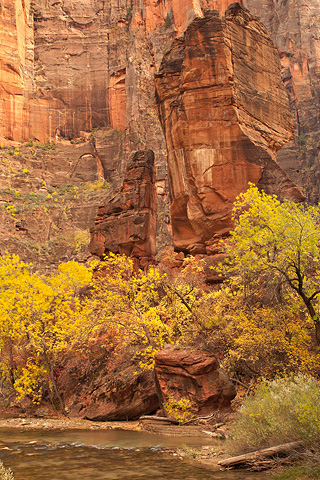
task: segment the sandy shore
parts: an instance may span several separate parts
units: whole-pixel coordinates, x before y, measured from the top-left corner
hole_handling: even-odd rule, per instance
[[[0,419],[0,428],[10,428],[24,430],[68,430],[72,429],[91,430],[112,430],[117,429],[133,431],[137,431],[141,430],[141,426],[138,421],[129,421],[127,422],[123,421],[119,422],[115,421],[109,422],[93,422],[88,420],[64,418],[65,417],[50,419],[52,418],[30,418],[14,418]]]

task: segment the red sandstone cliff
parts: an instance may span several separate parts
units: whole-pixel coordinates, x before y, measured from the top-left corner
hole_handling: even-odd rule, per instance
[[[90,131],[103,127],[102,131],[94,132],[92,136],[96,157],[101,163],[106,180],[112,183],[117,190],[122,183],[130,153],[137,150],[148,148],[154,151],[157,171],[157,186],[159,211],[158,232],[158,245],[167,245],[171,242],[168,209],[166,177],[166,152],[165,143],[154,105],[154,84],[153,79],[169,41],[183,31],[196,15],[203,15],[204,9],[219,8],[222,14],[232,0],[168,0],[164,1],[146,0],[142,1],[112,0],[106,2],[99,0],[59,0],[51,3],[46,0],[34,0],[32,11],[29,7],[29,0],[5,0],[0,11],[1,39],[2,46],[8,44],[0,53],[1,84],[0,91],[0,142],[15,141],[26,141],[31,138],[45,143],[60,137],[77,138],[82,131]]]
[[[30,0],[4,0],[0,6],[0,43],[1,47],[0,52],[0,137],[15,139],[20,141],[29,138],[29,116],[28,91],[31,87],[31,78],[33,66],[33,42],[32,15],[30,11]]]
[[[164,57],[160,70],[156,77],[156,94],[159,117],[165,134],[168,152],[168,167],[171,202],[171,215],[174,245],[178,250],[193,251],[195,244],[205,252],[205,244],[213,235],[226,233],[231,227],[231,210],[236,196],[248,188],[248,181],[259,185],[267,192],[297,201],[303,200],[302,194],[276,162],[276,153],[293,135],[293,126],[285,90],[281,81],[278,54],[262,24],[238,3],[227,9],[224,19],[216,12],[210,12],[203,18],[195,19],[188,28],[184,36],[174,41],[170,50]]]
[[[253,13],[259,17],[266,27],[280,54],[283,80],[286,87],[290,102],[290,106],[295,125],[295,139],[278,153],[278,160],[294,181],[303,187],[309,201],[315,203],[320,202],[320,166],[319,159],[320,151],[319,147],[320,137],[320,50],[319,46],[320,14],[320,4],[318,0],[309,0],[305,2],[294,0],[284,0],[280,2],[273,0],[263,0],[259,2],[252,0],[244,0],[244,4]]]
[[[154,105],[154,89],[153,78],[170,41],[183,32],[196,16],[203,17],[207,9],[217,9],[221,15],[233,0],[149,0],[139,1],[112,0],[105,2],[101,0],[60,0],[53,2],[34,0],[32,10],[28,0],[6,0],[1,3],[0,18],[0,38],[2,47],[0,54],[0,140],[26,140],[34,138],[44,142],[60,137],[77,137],[81,132],[103,127],[92,134],[92,145],[87,149],[91,159],[95,156],[99,170],[118,189],[122,184],[129,156],[132,151],[148,148],[154,151],[157,174],[158,209],[158,245],[167,245],[170,241],[170,223],[167,209],[166,146]],[[297,112],[297,137],[299,158],[284,153],[286,167],[290,174],[299,171],[308,183],[312,176],[306,172],[309,166],[316,171],[317,147],[317,133],[311,138],[310,132],[317,121],[318,104],[317,99],[317,6],[315,0],[311,2],[310,9],[298,5],[291,0],[279,3],[262,1],[260,9],[252,0],[246,0],[246,4],[260,15],[280,47],[282,56],[291,66],[285,72],[286,83],[291,94],[291,103]],[[243,134],[245,127],[251,130],[249,143],[269,142],[265,137],[263,120],[261,131],[253,132],[260,121],[250,126],[252,119],[260,108],[264,115],[274,116],[264,108],[270,100],[266,90],[252,102],[242,84],[234,87],[234,101],[247,106],[250,114],[237,110]],[[280,170],[264,169],[264,185],[277,181]],[[266,137],[274,135],[275,149],[269,149],[268,154],[275,151],[283,140],[279,140],[283,132],[266,132]],[[78,152],[68,153],[65,160],[70,163],[71,170],[78,161]],[[254,57],[251,41],[247,34],[244,55]],[[205,210],[217,194],[205,192]],[[207,232],[211,227],[206,218],[199,227]],[[241,146],[234,143],[231,149],[241,156]],[[59,159],[53,173],[63,178],[63,171],[59,172]],[[194,217],[197,207],[188,203]],[[51,177],[50,166],[46,165],[44,171]],[[305,42],[309,42],[305,54],[302,47]],[[219,199],[225,207],[233,195],[226,201]],[[276,112],[277,122],[284,113]],[[307,60],[299,64],[299,55]],[[309,87],[303,85],[310,78]],[[307,114],[311,105],[313,114]],[[256,171],[257,166],[252,164],[251,169]],[[240,174],[239,185],[244,183]],[[310,77],[305,72],[308,65]],[[46,241],[52,240],[49,233]],[[22,169],[25,161],[21,158]],[[237,42],[233,40],[233,50]],[[238,82],[243,81],[235,75]]]
[[[128,2],[124,0],[105,2],[100,0],[85,1],[61,0],[54,2],[35,0],[30,11],[30,0],[5,0],[0,11],[1,39],[4,46],[1,53],[1,84],[2,118],[0,136],[19,141],[27,141],[31,136],[45,142],[57,136],[74,137],[84,130],[89,131],[96,127],[107,126],[122,131],[136,132],[137,120],[143,111],[143,124],[148,123],[149,132],[152,116],[147,107],[151,97],[153,75],[157,68],[168,40],[181,33],[195,16],[202,16],[205,9],[218,8],[222,14],[231,0],[169,0],[160,2],[152,0]]]

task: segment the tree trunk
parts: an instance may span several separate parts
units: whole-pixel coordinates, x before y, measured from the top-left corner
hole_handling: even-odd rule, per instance
[[[315,321],[315,335],[316,341],[318,348],[320,345],[320,321],[318,317]]]
[[[63,399],[58,390],[56,382],[54,378],[54,374],[52,365],[48,357],[47,353],[44,353],[46,363],[47,363],[49,371],[49,375],[52,386],[56,396],[59,402],[61,410],[63,414],[63,415],[67,416],[67,412],[66,412],[64,403]]]
[[[316,312],[312,303],[312,298],[315,298],[315,294],[310,297],[307,297],[303,290],[299,288],[298,292],[305,304],[311,318],[314,322],[315,326],[315,335],[316,343],[319,348],[320,344],[320,321],[319,317],[316,313]]]

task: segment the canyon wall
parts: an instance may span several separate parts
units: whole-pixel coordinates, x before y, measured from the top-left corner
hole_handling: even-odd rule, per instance
[[[306,2],[299,0],[284,0],[280,2],[276,0],[263,0],[258,3],[254,0],[244,0],[244,4],[251,12],[259,17],[266,27],[274,43],[278,47],[282,66],[282,76],[289,97],[291,110],[295,124],[295,139],[278,153],[278,160],[295,182],[304,187],[303,188],[309,202],[317,204],[320,200],[320,81],[320,4],[318,0],[310,0]]]
[[[134,151],[148,148],[154,152],[157,175],[158,209],[158,243],[160,247],[171,243],[166,162],[166,146],[154,105],[154,75],[171,40],[181,33],[197,15],[203,16],[205,9],[218,8],[222,14],[232,0],[147,0],[143,1],[113,0],[106,2],[102,0],[33,0],[31,10],[28,0],[7,0],[1,3],[0,15],[2,42],[7,47],[1,51],[0,130],[0,142],[9,145],[13,141],[23,142],[31,139],[41,143],[59,141],[64,138],[80,141],[84,138],[84,132],[90,132],[96,159],[101,164],[105,179],[113,185],[116,191],[121,187],[130,154]]]
[[[3,137],[18,141],[26,141],[31,137],[43,142],[49,141],[58,136],[73,138],[83,131],[90,131],[95,128],[107,126],[120,131],[128,130],[135,133],[133,141],[137,142],[139,119],[143,110],[142,125],[148,125],[149,134],[158,133],[150,130],[153,122],[150,102],[153,85],[153,75],[159,64],[168,41],[182,32],[195,16],[202,16],[205,9],[218,8],[222,14],[231,0],[179,0],[132,2],[126,0],[105,2],[101,0],[86,1],[82,0],[33,0],[31,11],[29,1],[15,0],[5,0],[0,12],[1,32],[4,48],[1,54],[1,71],[3,124],[10,124],[0,133]]]
[[[7,138],[19,140],[19,141],[29,137],[28,124],[28,91],[32,88],[33,54],[33,17],[30,11],[30,0],[3,0],[0,6],[0,43],[1,47],[0,52],[0,138]]]
[[[30,0],[2,0],[0,8],[0,144],[14,141],[61,142],[64,137],[79,143],[88,138],[87,132],[91,132],[88,149],[104,179],[111,183],[116,191],[121,187],[130,155],[133,151],[151,149],[155,155],[158,201],[157,245],[161,247],[171,243],[171,228],[168,207],[167,154],[165,141],[154,104],[154,75],[158,73],[164,53],[168,52],[171,42],[197,18],[204,18],[208,10],[217,10],[222,16],[232,0],[86,0],[33,0],[30,7]],[[238,62],[231,73],[237,83],[233,86],[220,80],[221,73],[217,72],[217,86],[223,86],[219,101],[234,102],[236,106],[225,105],[231,119],[235,114],[241,125],[241,143],[236,143],[237,134],[232,133],[228,148],[222,124],[228,122],[223,116],[215,141],[220,141],[219,159],[229,149],[229,155],[249,158],[258,145],[261,150],[260,161],[271,161],[260,179],[261,164],[248,161],[246,175],[238,165],[214,180],[221,184],[224,175],[229,177],[223,197],[219,189],[214,190],[207,184],[210,168],[197,186],[199,199],[188,203],[188,213],[181,217],[182,200],[175,199],[174,215],[177,223],[188,217],[187,228],[191,244],[200,243],[199,250],[203,250],[203,238],[208,238],[215,209],[228,218],[231,202],[238,188],[233,186],[239,181],[239,190],[246,188],[247,180],[259,180],[261,186],[280,184],[285,178],[275,161],[276,150],[290,137],[292,129],[282,123],[288,109],[269,107],[275,99],[270,93],[275,85],[264,85],[261,79],[274,60],[276,53],[267,54],[264,49],[264,64],[255,71],[258,94],[245,85],[246,77],[242,78],[243,66]],[[244,4],[263,21],[280,51],[283,79],[288,92],[295,123],[295,139],[278,152],[278,160],[292,178],[305,188],[309,201],[318,201],[319,73],[318,22],[319,6],[315,0],[311,0],[307,6],[298,0],[264,0],[258,5],[252,0],[243,0]],[[244,35],[248,25],[244,19],[243,26],[230,28],[224,44],[245,57],[256,66],[259,58],[254,52],[256,31],[252,36],[252,28]],[[197,155],[198,171],[213,159],[200,152],[212,127],[197,121],[190,128],[194,137],[198,136]],[[188,81],[190,85],[198,68],[196,59],[189,57]],[[192,55],[198,55],[205,69],[205,47],[199,46]],[[78,152],[67,154],[66,161],[72,164],[78,162]],[[274,114],[274,124],[280,120],[280,132],[268,125]],[[179,176],[171,179],[172,192],[182,180]],[[227,53],[221,64],[229,76]],[[222,220],[218,232],[230,226],[227,220]],[[189,234],[194,229],[204,229],[205,234]],[[267,38],[265,30],[260,25],[258,29]],[[236,38],[238,34],[242,36],[239,46]],[[235,122],[230,131],[238,129]],[[187,181],[192,183],[192,174]],[[253,120],[257,112],[258,121]],[[189,226],[191,216],[193,227]],[[22,172],[24,162],[21,157]]]
[[[205,17],[195,19],[187,29],[184,36],[174,41],[170,50],[164,57],[159,72],[156,76],[156,98],[159,116],[165,134],[168,152],[168,171],[171,201],[171,217],[175,249],[189,252],[206,253],[206,243],[216,234],[225,234],[231,229],[231,210],[236,197],[248,188],[249,182],[259,185],[268,193],[298,201],[303,200],[303,195],[276,162],[276,153],[293,135],[293,125],[285,89],[281,80],[278,54],[264,26],[245,9],[236,3],[228,8],[223,18],[216,12],[208,12]]]

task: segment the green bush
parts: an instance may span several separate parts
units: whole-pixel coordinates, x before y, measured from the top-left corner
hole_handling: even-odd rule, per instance
[[[240,410],[239,415],[233,426],[231,448],[235,451],[248,451],[284,443],[297,440],[301,440],[306,447],[316,447],[320,445],[320,383],[312,377],[300,374],[293,376],[262,383],[257,387],[254,396],[249,396],[244,402]]]
[[[6,469],[1,461],[0,462],[0,480],[14,480],[14,477],[10,469]]]

